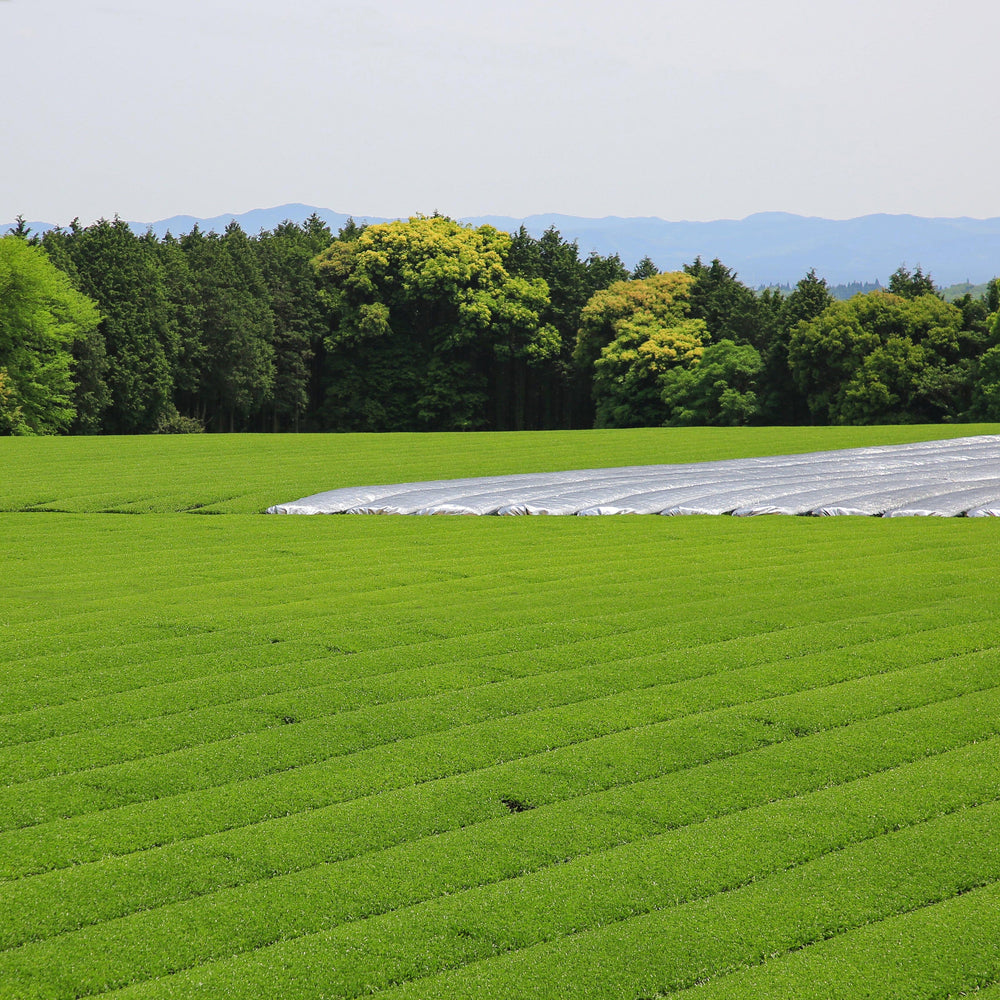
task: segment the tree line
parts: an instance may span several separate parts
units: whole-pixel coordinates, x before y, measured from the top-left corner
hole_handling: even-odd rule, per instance
[[[31,234],[23,224],[0,240],[0,433],[131,433],[207,431],[350,431],[524,429],[702,424],[861,423],[1000,419],[1000,282],[992,281],[983,295],[945,304],[929,275],[901,267],[882,288],[836,302],[826,282],[811,271],[792,289],[751,290],[722,262],[696,260],[677,272],[660,273],[648,258],[630,272],[617,255],[585,257],[553,227],[539,237],[463,225],[437,215],[369,226],[349,223],[335,235],[317,216],[249,236],[234,222],[222,234],[195,229],[178,237],[136,234],[118,218]]]

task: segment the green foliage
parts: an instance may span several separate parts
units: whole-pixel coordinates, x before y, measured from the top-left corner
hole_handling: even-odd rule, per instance
[[[74,289],[68,277],[53,265],[44,250],[30,244],[21,236],[10,234],[0,239],[0,434],[49,434],[67,430],[75,417],[73,370],[73,347],[79,342],[87,342],[101,319],[94,302]]]
[[[962,312],[962,336],[967,345],[966,353],[972,356],[981,354],[985,348],[989,339],[990,324],[992,319],[986,303],[983,299],[975,299],[968,294],[952,302]]]
[[[713,341],[728,339],[740,344],[749,344],[760,350],[765,347],[769,334],[762,321],[758,297],[740,281],[734,272],[716,259],[706,266],[699,257],[693,264],[684,266],[684,272],[694,279],[690,294],[690,316],[704,321]]]
[[[758,352],[750,345],[738,345],[727,339],[706,346],[699,361],[688,367],[676,367],[668,371],[661,380],[663,400],[669,411],[667,422],[673,425],[702,425],[735,426],[753,423],[761,413],[757,390],[759,377],[763,369],[763,362]]]
[[[834,301],[827,282],[816,275],[815,269],[811,269],[796,285],[794,289],[783,302],[784,318],[787,325],[793,328],[799,321],[811,321],[823,313]]]
[[[622,427],[662,424],[667,415],[662,399],[662,380],[674,367],[693,364],[700,356],[707,333],[704,321],[688,318],[693,280],[681,272],[670,272],[643,279],[615,283],[605,290],[595,293],[582,312],[574,357],[580,366],[594,365],[593,393],[596,406],[596,427]]]
[[[72,433],[87,434],[99,434],[104,427],[104,416],[111,402],[111,394],[106,379],[111,366],[107,354],[105,338],[99,325],[92,327],[74,340],[72,347],[74,382],[73,403],[76,416],[70,429]]]
[[[171,335],[176,346],[173,373],[174,392],[173,399],[175,409],[186,415],[205,414],[205,407],[199,395],[206,356],[201,301],[189,253],[191,241],[182,242],[168,233],[160,244],[159,254],[163,275],[165,292],[168,297],[171,321]]]
[[[103,430],[105,414],[112,400],[106,378],[109,366],[105,339],[100,325],[93,325],[75,340],[72,347],[74,388],[73,399],[75,414],[70,433],[96,434]],[[58,229],[46,232],[44,245],[51,261],[68,276],[74,287],[80,288],[81,279],[73,258],[72,244],[80,230],[75,224],[69,231]]]
[[[332,377],[327,389],[329,414],[336,429],[475,429],[486,425],[491,376],[500,364],[515,362],[526,368],[543,363],[560,352],[559,332],[542,318],[550,300],[544,279],[512,276],[505,265],[512,238],[486,225],[476,229],[436,216],[370,226],[351,239],[334,242],[315,259],[334,317],[334,327],[325,344]]]
[[[311,264],[312,258],[331,243],[332,234],[315,214],[302,227],[286,222],[271,233],[261,233],[256,245],[274,324],[273,338],[275,371],[272,398],[274,431],[283,426],[298,430],[309,408],[313,377],[312,362],[329,326],[327,311],[323,304],[315,271]]]
[[[811,413],[817,420],[846,423],[864,423],[922,421],[955,417],[964,411],[971,387],[971,370],[961,310],[928,293],[910,300],[890,293],[875,292],[831,305],[816,320],[800,322],[791,336],[788,361],[797,384],[806,395]]]
[[[595,251],[590,254],[585,262],[588,284],[591,292],[608,287],[615,282],[627,280],[632,276],[616,253],[603,258]]]
[[[997,313],[1000,309],[1000,278],[993,278],[987,285],[987,289],[984,299],[987,309],[991,313]]]
[[[182,415],[174,409],[168,412],[162,413],[158,419],[155,431],[158,434],[180,434],[203,433],[205,429],[200,420]]]
[[[818,278],[813,268],[785,297],[779,293],[765,291],[759,298],[759,309],[765,329],[769,331],[762,353],[764,367],[759,380],[760,390],[758,395],[761,421],[778,424],[795,424],[807,422],[809,412],[803,395],[796,383],[789,365],[789,348],[792,332],[800,322],[814,320],[832,304],[834,299],[826,280]]]
[[[45,248],[51,262],[102,309],[103,321],[72,339],[69,405],[44,420],[49,430],[79,434],[150,432],[184,418],[213,431],[512,429],[658,424],[669,418],[660,383],[668,367],[693,361],[691,338],[755,350],[764,365],[748,385],[710,397],[698,388],[699,406],[681,405],[673,420],[772,423],[968,420],[992,412],[989,386],[978,386],[984,352],[996,343],[1000,281],[950,292],[961,318],[928,302],[942,299],[928,274],[901,266],[890,279],[891,298],[914,303],[909,319],[893,318],[868,295],[855,295],[839,318],[821,321],[834,295],[813,269],[796,285],[752,291],[718,260],[685,265],[690,284],[681,317],[688,325],[669,335],[655,312],[625,320],[628,310],[642,310],[646,284],[663,276],[647,256],[630,272],[617,255],[580,257],[578,245],[552,227],[536,240],[523,227],[512,237],[487,227],[474,230],[438,216],[371,227],[348,221],[336,238],[317,216],[250,237],[233,224],[222,235],[195,230],[181,237],[137,236],[119,219],[31,235],[22,220],[13,237]],[[4,427],[25,426],[9,372]],[[633,303],[620,291],[589,301],[614,286],[637,285]],[[835,288],[836,296],[878,287],[857,284]],[[802,323],[810,328],[792,358],[792,345]]]
[[[572,426],[590,426],[593,422],[593,404],[591,398],[592,368],[574,365],[573,356],[582,310],[594,292],[629,276],[617,255],[606,259],[595,253],[585,261],[581,260],[577,243],[564,240],[555,228],[551,227],[535,240],[523,227],[513,236],[506,264],[512,274],[531,279],[542,279],[549,290],[549,302],[542,312],[542,320],[559,334],[559,351],[549,355],[545,364],[534,366],[521,381],[513,371],[504,379],[515,391],[505,393],[511,404],[507,412],[499,412],[494,427],[501,428]],[[503,410],[504,395],[498,388],[497,402]],[[519,414],[519,396],[523,396],[524,412]]]
[[[905,265],[901,265],[891,276],[888,287],[890,293],[908,299],[915,299],[925,295],[935,295],[938,291],[932,279],[930,274],[924,274],[919,264],[912,273]]]
[[[15,401],[14,394],[6,368],[0,368],[0,435],[8,435],[17,432],[23,425],[22,411]]]
[[[245,426],[250,416],[272,400],[275,377],[274,318],[270,307],[265,280],[253,245],[237,224],[231,223],[221,236],[194,231],[181,239],[194,279],[194,294],[200,321],[201,341],[198,352],[197,397],[199,406],[195,415],[214,430],[232,430]]]
[[[633,270],[631,277],[635,280],[640,280],[654,276],[661,273],[649,256],[647,255],[642,258]]]
[[[152,234],[137,238],[125,222],[117,218],[113,221],[101,220],[86,229],[74,224],[68,233],[60,230],[44,234],[43,246],[56,248],[70,260],[80,289],[97,303],[102,313],[101,331],[106,355],[96,343],[87,351],[89,396],[87,430],[93,431],[99,419],[104,430],[121,433],[152,431],[160,414],[168,408],[173,390],[172,368],[176,345],[170,321],[169,304],[160,263],[158,242]],[[107,412],[101,413],[108,398]]]
[[[980,358],[977,367],[977,377],[973,393],[971,410],[973,418],[997,419],[1000,415],[1000,345],[989,348]]]
[[[618,322],[616,337],[602,352],[595,365],[594,388],[597,427],[617,427],[646,426],[665,422],[666,413],[662,401],[664,381],[675,368],[696,363],[701,356],[706,331],[702,320],[681,319],[666,327],[650,314],[638,314]]]
[[[328,327],[328,313],[321,300],[311,258],[331,241],[331,231],[315,216],[299,226],[288,222],[251,240],[235,224],[220,236],[195,230],[181,238],[136,237],[125,223],[101,221],[86,229],[75,222],[67,229],[50,230],[43,241],[54,263],[100,302],[106,318],[101,326],[73,343],[75,419],[70,429],[77,433],[153,431],[181,416],[220,431],[254,425],[262,429],[297,429],[315,403],[315,352]]]

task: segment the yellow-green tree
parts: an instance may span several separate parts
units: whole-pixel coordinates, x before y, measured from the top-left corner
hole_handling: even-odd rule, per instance
[[[489,226],[472,228],[438,215],[370,226],[332,244],[314,259],[336,322],[326,344],[329,385],[326,409],[328,426],[348,430],[421,429],[470,429],[489,425],[491,396],[518,394],[518,373],[559,353],[559,334],[540,317],[550,301],[545,281],[512,276],[504,265],[512,237]]]
[[[44,250],[13,234],[0,238],[0,434],[39,434],[56,433],[67,429],[75,416],[72,348],[75,342],[86,337],[101,321],[95,303],[74,288],[65,274],[52,264]]]
[[[695,278],[680,272],[669,272],[638,280],[617,282],[594,295],[583,309],[574,357],[578,365],[593,369],[593,391],[597,427],[615,427],[660,425],[667,419],[668,411],[662,397],[664,376],[676,367],[690,365],[700,358],[709,333],[703,320],[689,318],[690,294]]]

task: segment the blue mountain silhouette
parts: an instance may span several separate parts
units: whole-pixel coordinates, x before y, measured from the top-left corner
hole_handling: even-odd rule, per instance
[[[886,283],[890,274],[902,264],[923,269],[942,287],[963,282],[980,283],[1000,274],[1000,219],[942,218],[879,214],[842,221],[776,212],[754,214],[743,219],[702,222],[673,222],[655,218],[587,218],[556,214],[542,214],[519,218],[503,216],[473,216],[461,220],[476,225],[487,223],[512,233],[522,225],[535,237],[554,225],[565,239],[576,240],[581,253],[618,254],[629,268],[648,255],[661,270],[674,270],[700,256],[705,262],[717,257],[749,285],[793,284],[812,267],[831,284],[876,280]],[[286,220],[302,222],[314,212],[336,232],[351,215],[299,203],[206,218],[176,216],[150,223],[129,222],[137,232],[182,234],[197,224],[202,230],[220,232],[234,219],[249,234],[272,228]],[[37,233],[51,227],[50,223],[32,222],[28,226]],[[357,222],[378,222],[386,219],[354,215]],[[0,225],[1,234],[14,224]]]

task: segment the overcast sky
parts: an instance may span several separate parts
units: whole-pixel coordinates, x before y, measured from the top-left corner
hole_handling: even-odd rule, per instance
[[[455,216],[552,212],[707,220],[776,210],[841,219],[877,212],[943,216],[1000,217],[998,86],[1000,82],[1000,5],[992,0],[826,0],[504,0],[384,0],[368,3],[339,0],[0,0],[0,220],[89,221],[102,215],[149,221],[181,213],[205,217],[298,201],[358,215],[391,216],[436,211]]]

